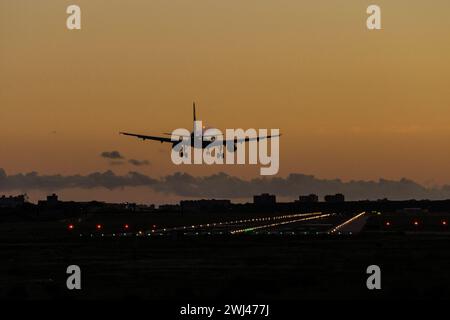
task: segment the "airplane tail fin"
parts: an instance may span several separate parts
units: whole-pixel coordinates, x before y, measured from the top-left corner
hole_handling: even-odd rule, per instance
[[[193,120],[195,123],[196,119],[196,115],[195,102],[193,102]]]

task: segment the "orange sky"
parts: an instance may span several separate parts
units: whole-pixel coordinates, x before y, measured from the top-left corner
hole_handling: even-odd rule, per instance
[[[219,0],[154,0],[150,1],[88,0],[2,0],[0,4],[0,130],[0,167],[10,174],[33,171],[45,174],[83,174],[111,169],[120,175],[134,169],[156,178],[179,170],[204,175],[222,171],[248,179],[259,174],[259,166],[177,167],[170,162],[170,146],[118,136],[120,130],[150,134],[159,134],[180,127],[191,128],[191,101],[197,100],[199,117],[210,125],[220,128],[280,128],[283,135],[281,142],[280,176],[296,171],[324,178],[361,179],[397,179],[406,177],[426,185],[450,184],[450,58],[450,2],[443,0],[428,2],[419,0],[373,1]],[[112,166],[99,156],[100,152],[118,150],[128,158],[151,161],[151,165],[137,168],[130,165]],[[366,7],[374,2],[382,7],[382,31],[368,31],[365,26]],[[66,30],[66,6],[77,3],[82,9],[82,31]],[[142,191],[130,192],[135,198],[143,199]],[[84,197],[85,193],[70,192],[70,197]]]

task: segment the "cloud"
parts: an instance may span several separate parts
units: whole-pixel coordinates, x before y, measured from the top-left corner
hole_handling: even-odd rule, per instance
[[[118,151],[105,151],[100,154],[101,157],[112,160],[109,164],[113,166],[116,166],[125,164],[123,160],[127,159]],[[146,166],[150,165],[150,161],[146,160],[128,159],[128,163],[134,166]]]
[[[101,187],[109,189],[114,189],[126,187],[151,186],[159,181],[151,178],[136,172],[130,172],[125,175],[117,175],[109,170],[105,172],[96,172],[86,175],[41,175],[35,172],[23,174],[7,175],[4,170],[0,168],[0,190],[20,190],[24,191],[31,190],[54,190],[72,188],[77,188],[88,189]]]
[[[7,175],[5,171],[0,168],[0,191],[7,191],[19,190],[25,192],[31,190],[38,190],[55,191],[60,189],[75,188],[89,189],[94,188],[106,188],[110,190],[127,187],[147,187],[157,192],[185,197],[218,198],[248,198],[255,194],[266,192],[285,197],[296,198],[301,194],[315,193],[322,197],[327,194],[342,193],[350,200],[358,200],[388,198],[393,200],[412,199],[450,199],[450,184],[439,188],[427,188],[408,179],[394,180],[381,179],[377,181],[354,181],[344,182],[338,179],[319,179],[311,175],[297,174],[291,174],[286,177],[266,178],[257,178],[250,180],[245,180],[222,173],[207,176],[197,177],[180,172],[157,179],[135,172],[130,172],[124,175],[117,175],[109,170],[105,172],[96,172],[86,175],[43,175],[33,172],[22,174]]]
[[[124,159],[124,157],[119,153],[121,152],[115,151],[109,151],[111,152],[105,151],[100,154],[101,157],[108,159]]]
[[[146,166],[150,165],[150,162],[147,160],[142,160],[130,159],[128,162],[133,165],[136,166]]]

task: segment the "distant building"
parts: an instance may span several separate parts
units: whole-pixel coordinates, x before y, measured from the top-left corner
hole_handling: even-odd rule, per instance
[[[55,193],[51,194],[53,195],[47,196],[47,205],[52,206],[57,206],[59,202],[58,197]]]
[[[143,212],[150,212],[155,210],[155,205],[153,204],[149,205],[143,204],[137,204],[136,207],[136,211]]]
[[[4,194],[0,199],[0,207],[3,208],[14,208],[22,206],[25,204],[25,195],[14,196],[10,196],[6,197]]]
[[[337,193],[339,194],[331,195],[326,195],[324,198],[325,202],[332,203],[336,203],[345,202],[345,196],[343,194]]]
[[[316,203],[320,200],[319,199],[318,195],[314,194],[309,194],[311,195],[300,195],[298,201],[298,202],[305,203]]]
[[[271,195],[267,193],[263,193],[265,194],[258,195],[254,195],[253,198],[253,202],[255,205],[262,206],[272,206],[276,205],[276,197],[275,195]]]
[[[38,203],[39,206],[51,207],[55,207],[58,206],[59,202],[58,197],[54,192],[52,195],[47,196],[47,199],[45,200],[39,200]]]
[[[179,212],[181,209],[180,205],[176,204],[163,204],[158,206],[158,211],[167,212]]]
[[[231,208],[231,200],[218,200],[214,199],[208,200],[203,199],[201,200],[186,200],[180,201],[180,205],[183,210],[188,211],[195,211],[199,212],[210,211],[225,211]]]

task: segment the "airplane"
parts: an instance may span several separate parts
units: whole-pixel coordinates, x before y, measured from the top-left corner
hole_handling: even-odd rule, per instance
[[[154,136],[126,132],[119,132],[119,134],[138,138],[144,140],[151,140],[158,141],[161,143],[168,143],[172,144],[172,148],[180,142],[186,136],[180,136],[174,135],[180,139],[178,140],[172,140],[172,134],[168,133],[163,133],[164,135],[168,135],[168,137]],[[237,151],[237,144],[240,143],[252,141],[257,141],[265,139],[269,139],[281,136],[281,134],[276,135],[270,135],[262,137],[250,137],[246,136],[245,138],[230,140],[228,145],[226,139],[223,140],[223,146],[232,146],[233,150],[228,151]],[[223,136],[223,134],[217,135],[204,135],[205,131],[212,128],[202,127],[202,137],[208,139],[202,139],[201,148],[204,149],[213,142],[214,142],[217,136]],[[191,146],[195,148],[197,146],[194,142],[195,138],[195,124],[197,120],[196,113],[196,106],[194,101],[193,103],[193,116],[194,128],[190,135]]]

